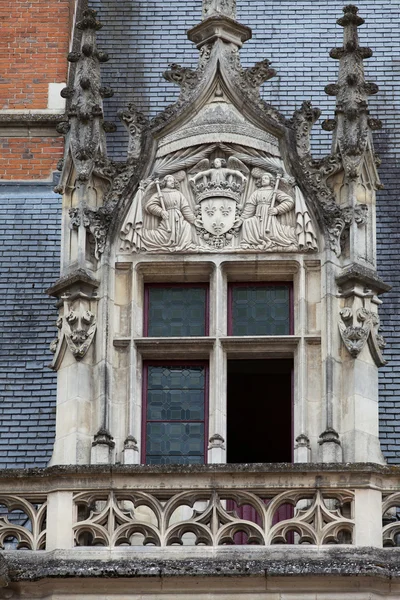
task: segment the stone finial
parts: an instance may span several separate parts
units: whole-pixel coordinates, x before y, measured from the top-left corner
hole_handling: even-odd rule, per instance
[[[228,17],[232,19],[236,19],[236,0],[203,0],[203,9],[202,13],[203,17],[203,20],[212,16],[220,15]]]
[[[82,32],[81,47],[79,52],[71,52],[68,56],[68,61],[75,64],[75,71],[72,85],[68,86],[61,91],[61,95],[69,100],[68,121],[60,124],[59,132],[69,133],[67,141],[67,152],[70,151],[79,181],[87,181],[93,169],[95,161],[98,157],[106,154],[105,131],[112,131],[116,126],[104,122],[103,107],[103,98],[110,98],[114,92],[108,87],[102,87],[100,73],[100,63],[108,61],[108,55],[98,50],[96,42],[96,32],[103,26],[96,18],[96,11],[89,9],[83,12],[82,20],[75,25]]]
[[[325,92],[329,95],[336,96],[335,120],[326,120],[322,127],[329,131],[334,131],[334,145],[341,155],[345,172],[349,179],[354,180],[358,177],[364,153],[367,148],[369,136],[369,130],[377,129],[381,126],[379,120],[369,118],[368,103],[368,96],[377,93],[378,89],[376,84],[365,81],[363,60],[372,56],[372,49],[359,46],[358,27],[365,22],[358,14],[358,8],[352,4],[343,8],[344,16],[336,22],[344,28],[344,35],[343,46],[331,49],[330,56],[335,59],[339,60],[339,71],[337,83],[325,86]]]

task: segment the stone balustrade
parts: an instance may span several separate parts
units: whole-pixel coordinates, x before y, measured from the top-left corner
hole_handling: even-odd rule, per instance
[[[399,469],[370,464],[336,465],[299,464],[279,465],[223,465],[150,467],[138,466],[53,467],[42,470],[6,471],[0,474],[0,547],[6,550],[72,550],[77,547],[118,549],[118,553],[129,547],[152,547],[154,552],[157,548],[179,546],[213,547],[232,545],[248,546],[293,545],[323,546],[337,544],[378,547],[399,545],[400,525],[397,515],[400,505]]]

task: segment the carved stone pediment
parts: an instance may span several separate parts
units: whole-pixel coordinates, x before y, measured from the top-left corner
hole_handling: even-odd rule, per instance
[[[241,67],[237,46],[217,39],[214,44],[202,45],[198,69],[194,71],[173,64],[165,77],[181,86],[181,94],[176,104],[150,124],[155,158],[145,169],[146,175],[132,201],[120,231],[121,251],[130,253],[263,252],[310,252],[318,249],[317,232],[312,212],[302,191],[294,178],[287,148],[291,133],[282,116],[260,99],[259,86],[275,74],[266,60],[249,69]],[[249,98],[248,102],[243,103],[243,94]]]
[[[251,122],[227,99],[218,84],[211,98],[190,120],[172,132],[161,138],[159,142],[157,155],[161,156],[199,143],[235,143],[263,150],[280,157],[279,138],[275,135]]]

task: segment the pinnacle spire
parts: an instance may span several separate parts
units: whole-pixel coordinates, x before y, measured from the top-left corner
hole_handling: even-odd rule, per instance
[[[96,19],[96,10],[88,9],[83,12],[83,19],[76,24],[77,29],[82,31],[81,47],[79,52],[71,52],[68,56],[68,61],[76,64],[73,83],[62,90],[62,97],[69,99],[68,122],[62,123],[60,130],[63,134],[69,132],[67,144],[70,150],[77,173],[77,178],[81,181],[87,181],[93,169],[95,160],[101,155],[106,153],[105,132],[113,130],[113,124],[104,122],[103,107],[103,98],[107,98],[113,95],[111,88],[101,86],[100,63],[108,61],[108,55],[98,50],[96,40],[96,33],[103,25]]]
[[[212,16],[225,16],[232,19],[236,19],[236,0],[202,0],[203,10],[202,12],[203,16],[203,20]]]
[[[359,46],[358,27],[364,24],[364,20],[358,14],[358,8],[353,5],[348,5],[343,8],[344,16],[338,19],[337,23],[344,28],[343,46],[331,50],[330,54],[331,58],[339,60],[339,70],[337,83],[326,85],[325,92],[329,95],[336,96],[335,120],[324,121],[323,127],[327,130],[335,131],[334,146],[339,148],[346,174],[351,179],[357,179],[363,156],[368,144],[369,130],[380,128],[380,121],[369,118],[368,101],[368,96],[378,92],[378,86],[374,83],[365,81],[363,60],[372,56],[372,49]]]

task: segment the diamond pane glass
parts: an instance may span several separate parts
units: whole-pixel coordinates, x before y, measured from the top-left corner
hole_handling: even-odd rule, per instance
[[[275,286],[232,286],[232,335],[238,336],[255,335],[290,335],[290,290],[289,286],[283,285]]]
[[[204,336],[206,333],[206,289],[202,287],[191,286],[177,287],[173,286],[169,287],[157,287],[148,287],[149,300],[148,309],[148,336],[153,337],[173,337]]]
[[[146,463],[148,464],[204,464],[205,412],[205,366],[181,366],[148,366],[147,387]]]

